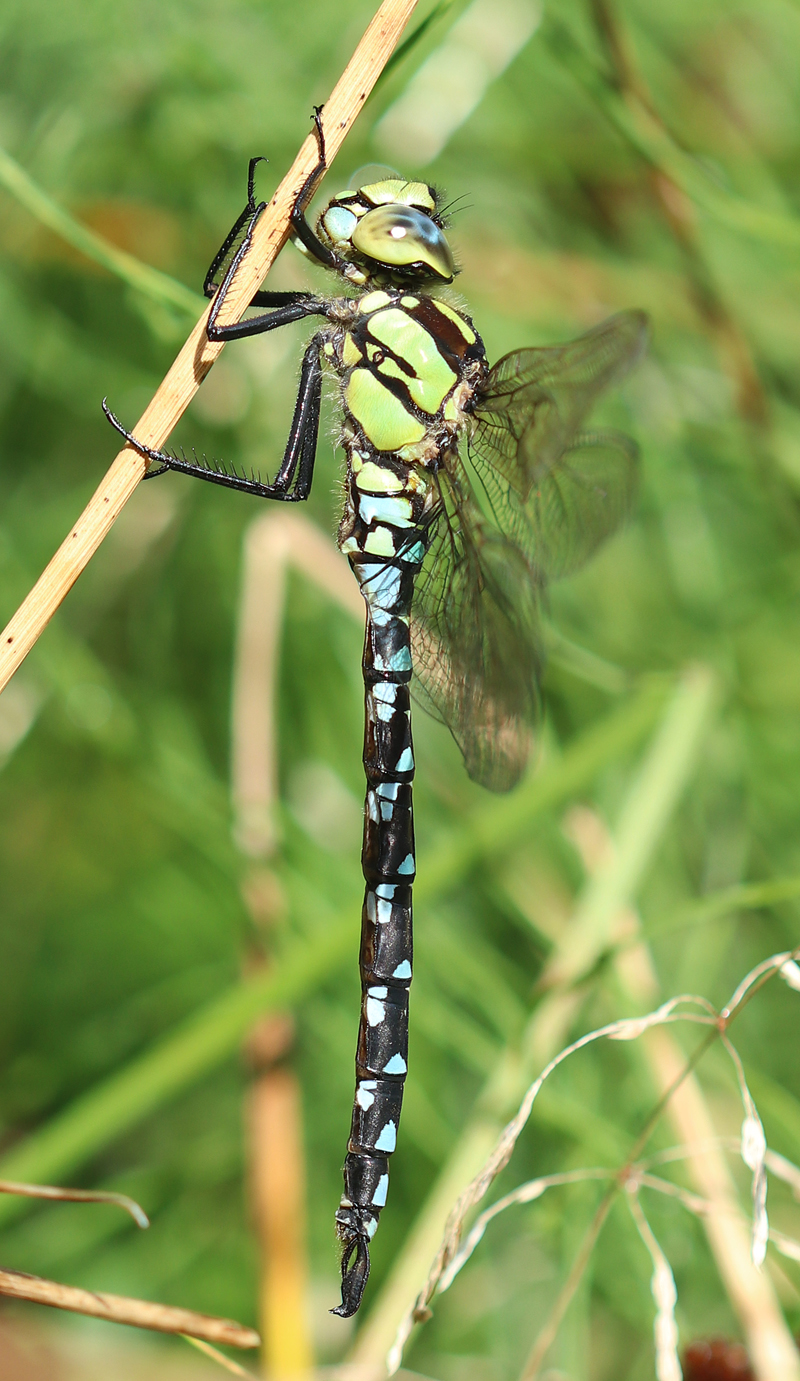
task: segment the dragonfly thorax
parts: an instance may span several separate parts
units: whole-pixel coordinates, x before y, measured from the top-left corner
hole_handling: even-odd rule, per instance
[[[327,206],[318,220],[317,235],[346,265],[344,274],[351,282],[361,284],[373,281],[389,285],[451,283],[457,271],[450,246],[445,236],[434,190],[425,184],[392,178],[339,194]]]
[[[473,394],[486,369],[483,345],[468,318],[449,303],[424,293],[376,289],[347,304],[346,327],[329,349],[333,364],[341,378],[343,411],[368,448],[378,453],[394,453],[405,462],[434,462],[444,448],[449,450],[464,426]]]

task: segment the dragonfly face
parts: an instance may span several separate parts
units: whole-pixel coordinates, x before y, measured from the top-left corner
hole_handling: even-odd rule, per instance
[[[451,729],[472,778],[492,790],[510,790],[524,772],[537,720],[542,661],[539,610],[546,580],[572,572],[621,524],[633,503],[637,466],[636,447],[619,433],[583,429],[597,396],[623,378],[644,351],[648,326],[641,312],[622,312],[566,345],[514,351],[489,368],[480,337],[466,313],[438,295],[457,273],[433,188],[397,177],[382,178],[332,198],[313,232],[304,212],[324,162],[324,143],[317,114],[320,164],[303,187],[292,214],[293,233],[305,251],[351,287],[348,297],[259,291],[250,306],[267,310],[227,326],[217,320],[264,206],[255,204],[251,161],[247,205],[209,268],[204,291],[214,300],[206,326],[210,340],[245,338],[314,315],[325,320],[305,349],[294,416],[283,460],[271,484],[151,450],[114,422],[136,449],[156,463],[147,477],[172,469],[273,500],[292,502],[309,497],[318,434],[323,365],[338,379],[346,473],[339,543],[359,583],[366,604],[364,765],[367,782],[362,868],[365,880],[360,961],[362,1008],[356,1057],[356,1092],[336,1226],[342,1245],[342,1303],[334,1312],[349,1317],[358,1309],[370,1269],[369,1246],[388,1195],[389,1157],[395,1148],[406,1071],[408,995],[412,972],[412,887],[416,869],[411,795],[415,766],[410,723],[411,692]]]
[[[398,179],[385,180],[343,193],[334,198],[320,216],[316,234],[349,266],[348,279],[355,283],[376,282],[395,285],[432,283],[445,284],[452,282],[456,272],[453,256],[437,213],[437,199],[433,189],[422,183]]]

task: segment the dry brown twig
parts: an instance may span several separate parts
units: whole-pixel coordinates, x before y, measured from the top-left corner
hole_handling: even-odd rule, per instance
[[[231,1320],[137,1299],[87,1291],[16,1271],[0,1269],[0,1296],[21,1299],[116,1322],[242,1348],[253,1348],[260,1344],[259,1334]],[[140,1228],[149,1228],[149,1221],[142,1207],[127,1195],[108,1191],[79,1189],[0,1180],[0,1192],[46,1200],[109,1204],[126,1210]]]
[[[18,668],[109,531],[120,512],[144,476],[147,462],[127,444],[118,454],[102,482],[48,566],[0,636],[0,692]],[[393,51],[418,0],[383,0],[321,114],[328,166],[332,162]],[[238,321],[289,236],[289,216],[299,191],[318,163],[317,137],[310,133],[254,230],[252,245],[225,302],[224,323]],[[137,438],[154,449],[162,447],[224,346],[208,340],[205,329],[210,307],[201,317],[134,429]]]
[[[233,1321],[147,1301],[87,1290],[62,1284],[19,1272],[0,1269],[0,1295],[29,1301],[114,1322],[166,1333],[183,1334],[210,1342],[241,1348],[255,1348],[261,1340],[256,1332]]]
[[[261,950],[250,957],[269,964],[275,927],[283,906],[281,883],[269,865],[279,845],[277,758],[275,700],[288,571],[299,571],[329,597],[363,621],[363,599],[332,539],[301,513],[284,505],[269,506],[251,521],[245,537],[232,697],[231,794],[235,821],[233,839],[251,864],[242,892],[260,936]],[[259,1324],[263,1339],[262,1363],[266,1374],[287,1377],[312,1373],[313,1349],[306,1304],[308,1269],[305,1229],[306,1186],[300,1089],[289,1055],[293,1041],[293,1024],[286,1013],[275,1012],[257,1022],[245,1045],[252,1076],[246,1116],[252,1221],[260,1257]]]
[[[102,1203],[120,1207],[127,1212],[140,1228],[150,1227],[148,1217],[138,1203],[126,1195],[110,1191],[89,1190],[34,1184],[5,1180],[0,1180],[0,1193],[46,1200],[93,1203]]]

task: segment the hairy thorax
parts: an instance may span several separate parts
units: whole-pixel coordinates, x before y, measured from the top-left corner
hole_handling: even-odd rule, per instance
[[[468,318],[445,301],[417,293],[397,289],[373,291],[354,301],[345,301],[324,351],[341,381],[344,422],[341,439],[347,458],[345,510],[339,534],[342,551],[364,550],[390,558],[397,553],[403,529],[427,527],[433,515],[436,490],[426,472],[438,467],[446,455],[457,448],[460,434],[468,428],[476,387],[486,374],[485,348]]]

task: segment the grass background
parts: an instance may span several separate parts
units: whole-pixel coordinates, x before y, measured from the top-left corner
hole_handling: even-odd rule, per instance
[[[429,163],[416,165],[412,137],[401,165],[467,200],[452,222],[462,293],[494,358],[514,347],[566,339],[620,307],[645,307],[654,323],[650,356],[602,416],[635,435],[642,449],[642,487],[634,519],[585,571],[552,589],[542,772],[556,773],[588,732],[601,744],[592,767],[562,782],[535,816],[509,798],[500,841],[476,846],[475,824],[496,809],[467,779],[446,730],[417,715],[419,880],[450,849],[455,862],[419,904],[410,1081],[390,1200],[374,1250],[373,1301],[492,1069],[521,1037],[554,936],[586,878],[563,812],[583,801],[613,828],[660,710],[636,728],[636,702],[656,674],[665,694],[687,664],[701,660],[716,676],[716,709],[693,753],[678,807],[667,815],[635,895],[664,993],[699,990],[719,1005],[753,962],[798,942],[797,903],[685,908],[740,884],[800,877],[800,387],[800,206],[800,101],[795,80],[800,12],[794,0],[567,3],[539,12],[506,0],[479,44],[449,31],[463,5],[440,16],[372,98],[325,186],[335,192],[361,164],[387,158],[384,115],[407,96],[425,59],[447,106],[480,89],[491,36],[536,29]],[[242,1105],[249,1075],[232,1038],[188,1041],[190,1070],[159,1096],[167,1055],[152,1054],[141,1083],[102,1105],[80,1103],[193,1017],[207,1038],[214,1000],[239,1002],[241,975],[264,942],[242,895],[250,867],[230,841],[229,705],[243,534],[257,507],[245,497],[171,477],[141,488],[0,703],[0,1130],[7,1168],[135,1193],[154,1220],[146,1235],[104,1207],[3,1208],[2,1263],[86,1286],[158,1298],[255,1322],[257,1251],[248,1214]],[[0,17],[0,144],[51,199],[106,239],[197,292],[208,262],[243,201],[247,157],[264,152],[261,187],[275,187],[371,15],[370,4],[93,0],[7,2]],[[294,963],[295,1065],[303,1091],[312,1318],[320,1363],[335,1363],[353,1337],[325,1314],[337,1292],[331,1222],[349,1117],[357,1007],[361,703],[359,626],[308,583],[289,580],[279,690],[283,922],[269,942]],[[117,447],[98,405],[103,395],[129,424],[150,397],[192,321],[171,295],[141,291],[82,256],[0,189],[0,617],[10,616],[104,473]],[[417,1343],[408,1365],[442,1381],[515,1377],[563,1279],[598,1195],[593,1185],[562,1190],[500,1219]],[[623,1159],[654,1097],[637,1047],[596,1048],[565,1068],[503,1180]],[[652,1376],[650,1265],[627,1214],[614,1210],[550,1360],[556,1371],[579,1381]],[[285,443],[305,328],[226,349],[174,439],[270,474]],[[736,1029],[772,1146],[800,1160],[800,1063],[795,994],[771,984]],[[738,1331],[698,1224],[671,1202],[647,1205],[676,1274],[682,1337]],[[340,481],[330,410],[308,516],[333,533]],[[701,1073],[721,1130],[735,1132],[740,1117],[730,1067],[713,1051]],[[602,963],[591,974],[575,1033],[622,1012],[612,972]],[[270,280],[282,287],[321,282],[289,246]],[[783,1261],[780,1289],[794,1331],[800,1326],[799,1268]],[[777,1222],[796,1233],[799,1211],[777,1190]],[[95,1326],[63,1322],[87,1347]],[[152,1364],[181,1345],[150,1343]]]

